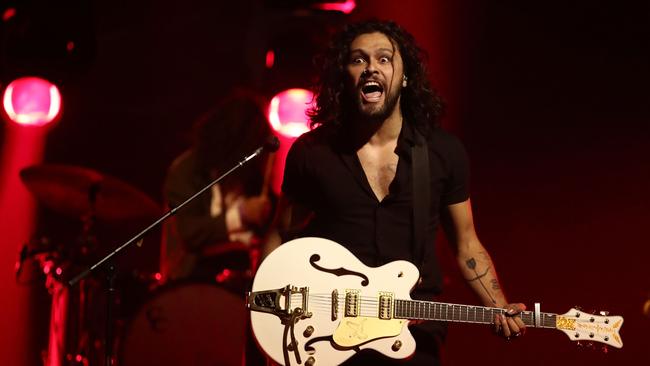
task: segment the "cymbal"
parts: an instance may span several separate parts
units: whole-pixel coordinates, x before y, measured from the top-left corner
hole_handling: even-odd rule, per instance
[[[21,179],[30,192],[45,206],[59,213],[75,217],[81,217],[93,213],[98,220],[113,221],[154,218],[161,214],[161,207],[146,194],[118,179],[87,168],[67,165],[46,164],[28,167],[21,170],[20,175]]]

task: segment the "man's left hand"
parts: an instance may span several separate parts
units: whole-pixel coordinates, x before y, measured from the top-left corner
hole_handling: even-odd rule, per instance
[[[524,335],[526,327],[519,314],[527,308],[523,303],[514,303],[504,306],[505,313],[496,315],[494,320],[495,326],[495,331],[497,334],[502,336],[507,340]]]

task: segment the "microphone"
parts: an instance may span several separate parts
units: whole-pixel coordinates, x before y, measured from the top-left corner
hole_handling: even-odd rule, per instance
[[[274,135],[273,135],[268,138],[263,147],[267,152],[274,152],[278,150],[280,146],[280,143],[278,138]]]
[[[264,151],[273,152],[278,150],[280,144],[279,139],[275,136],[270,136],[264,144],[258,148],[252,153],[244,158],[227,171],[195,193],[177,206],[169,210],[161,217],[139,233],[118,247],[102,259],[75,277],[68,281],[69,286],[73,286],[82,279],[97,268],[115,256],[125,248],[131,244],[141,239],[152,229],[173,215],[191,201],[219,182],[252,159],[259,155]]]

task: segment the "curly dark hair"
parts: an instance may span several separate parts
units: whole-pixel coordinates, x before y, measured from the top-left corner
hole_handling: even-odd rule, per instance
[[[307,114],[310,118],[312,127],[319,125],[341,124],[346,118],[346,105],[345,96],[346,70],[352,41],[361,34],[380,32],[387,36],[399,49],[404,65],[404,73],[408,78],[408,83],[401,93],[401,109],[405,120],[415,124],[419,131],[426,135],[428,131],[439,124],[438,120],[442,112],[442,103],[440,98],[429,82],[425,65],[426,55],[424,51],[418,47],[413,36],[393,21],[384,21],[372,20],[348,25],[334,37],[328,48],[323,54],[316,58],[316,63],[320,73],[314,88],[315,100],[315,105],[308,110]]]
[[[206,171],[213,171],[221,175],[245,156],[263,144],[272,134],[269,124],[262,110],[260,98],[251,91],[242,88],[236,89],[211,110],[203,114],[193,125],[194,146],[200,168]],[[238,177],[245,181],[251,177],[261,175],[263,164],[260,158],[240,170]]]

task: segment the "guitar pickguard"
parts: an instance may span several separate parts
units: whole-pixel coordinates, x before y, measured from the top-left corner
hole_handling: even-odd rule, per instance
[[[377,318],[363,317],[357,317],[351,318],[347,317],[342,319],[333,336],[334,342],[343,347],[354,347],[376,339],[395,336],[400,334],[406,321],[405,320],[395,319],[386,320]]]

